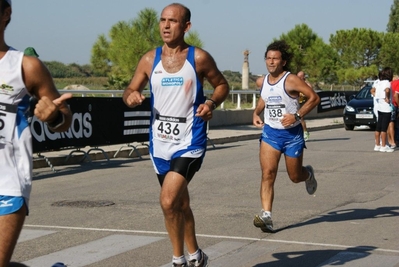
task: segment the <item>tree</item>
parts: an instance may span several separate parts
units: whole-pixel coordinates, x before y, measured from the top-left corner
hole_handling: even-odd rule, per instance
[[[189,32],[187,36],[185,38],[185,42],[190,45],[198,47],[203,47],[203,42],[200,40],[199,35],[197,32],[193,31],[194,32]]]
[[[105,35],[100,35],[92,49],[91,61],[94,71],[106,74],[109,78],[109,82],[108,87],[114,89],[122,89],[130,80],[141,57],[148,51],[163,44],[159,31],[159,20],[155,9],[147,8],[139,12],[138,17],[130,22],[120,21],[113,26],[109,32],[109,41]],[[195,45],[201,47],[202,43],[196,31],[187,33],[186,39],[189,44]]]
[[[94,72],[100,76],[107,76],[107,74],[110,70],[111,68],[110,63],[111,65],[111,61],[108,57],[107,53],[109,46],[109,44],[105,36],[106,35],[101,34],[95,44],[93,46],[91,52],[91,59],[90,59]]]
[[[74,63],[67,65],[63,63],[56,61],[47,61],[43,62],[49,70],[53,78],[61,78],[82,77],[87,77],[91,75],[91,71],[90,67],[86,66],[84,67]]]
[[[302,70],[309,75],[309,81],[316,84],[316,88],[319,82],[327,81],[331,83],[337,80],[335,73],[337,60],[339,55],[305,24],[296,25],[296,26],[286,34],[281,34],[280,39],[285,40],[290,45],[290,49],[293,54],[293,57],[291,62],[290,69],[294,74]]]
[[[375,75],[378,73],[378,67],[380,66],[379,53],[382,46],[382,40],[383,34],[369,29],[360,28],[355,28],[351,30],[338,30],[335,35],[330,35],[330,45],[335,50],[339,57],[338,66],[337,66],[340,70],[337,75],[340,82],[346,82],[353,85],[361,85],[365,79]]]
[[[313,44],[319,37],[305,24],[301,24],[299,25],[295,25],[294,29],[293,29],[286,34],[282,34],[280,37],[280,40],[285,40],[290,47],[291,52],[293,53],[293,57],[291,62],[290,69],[294,74],[305,68],[305,56],[309,51]]]
[[[330,45],[325,44],[321,38],[317,38],[309,48],[303,58],[304,65],[302,70],[309,75],[309,81],[316,84],[316,89],[319,82],[326,82],[332,84],[337,82],[336,69],[337,71],[337,63],[339,59],[338,55]]]
[[[383,40],[381,49],[379,54],[379,58],[381,63],[381,67],[390,67],[393,69],[394,73],[399,73],[399,52],[398,54],[399,48],[399,33],[388,32],[383,35]]]
[[[389,19],[387,26],[387,32],[398,33],[399,33],[399,0],[394,0],[393,5],[392,3]]]

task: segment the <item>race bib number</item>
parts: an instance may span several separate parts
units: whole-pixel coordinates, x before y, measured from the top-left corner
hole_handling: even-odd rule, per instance
[[[3,103],[0,103],[0,143],[8,142],[9,144],[12,140],[16,122],[16,118],[17,106]]]
[[[283,116],[286,112],[285,104],[268,104],[266,107],[266,115],[269,121],[276,121],[276,122],[281,120]]]
[[[153,128],[154,134],[154,138],[160,140],[173,143],[179,143],[184,141],[184,135],[186,127],[186,118],[166,116],[161,115],[157,114],[155,119],[155,123]]]

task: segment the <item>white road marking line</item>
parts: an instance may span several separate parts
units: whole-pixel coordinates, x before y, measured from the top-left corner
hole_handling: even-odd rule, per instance
[[[42,230],[37,230],[23,229],[19,237],[18,242],[22,242],[30,240],[55,233],[56,233],[56,231]]]
[[[254,241],[271,242],[292,244],[296,244],[305,245],[326,247],[349,248],[353,248],[353,246],[341,245],[336,244],[320,243],[306,242],[287,240],[270,239],[254,238],[249,237],[229,236],[215,235],[197,234],[197,236],[202,237],[214,238],[227,239],[239,240]],[[58,229],[79,230],[95,231],[114,232],[135,233],[148,234],[152,234],[167,235],[167,232],[151,231],[132,230],[118,229],[96,228],[71,227],[65,226],[60,226],[38,225],[32,225],[26,224],[25,227],[46,228]],[[399,255],[399,250],[385,249],[377,248],[372,251],[388,252],[393,253],[398,253]],[[369,250],[369,247],[356,247],[357,249],[362,250]]]
[[[48,266],[49,263],[62,262],[68,266],[81,267],[101,261],[108,258],[149,244],[163,239],[165,238],[160,237],[136,236],[132,235],[112,235],[100,239],[69,248],[46,255],[34,258],[23,263],[31,267],[39,267]]]

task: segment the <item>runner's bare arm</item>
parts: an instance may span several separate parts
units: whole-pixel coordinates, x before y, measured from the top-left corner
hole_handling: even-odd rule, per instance
[[[229,86],[227,81],[223,75],[217,67],[216,63],[211,55],[207,52],[199,48],[196,48],[195,53],[195,60],[197,73],[203,85],[204,79],[205,79],[211,84],[214,89],[211,99],[213,101],[207,101],[205,105],[200,105],[197,111],[197,116],[203,117],[205,120],[209,120],[212,117],[210,113],[213,109],[213,105],[218,106],[225,101],[229,93]]]
[[[70,127],[72,119],[72,114],[66,102],[66,100],[72,97],[72,94],[68,93],[61,96],[55,86],[50,73],[46,67],[38,58],[32,57],[24,57],[22,67],[23,78],[29,92],[38,99],[38,103],[36,105],[34,113],[37,118],[42,121],[54,126],[51,130],[58,132],[66,131]]]
[[[155,51],[150,51],[143,56],[140,60],[137,67],[133,77],[128,87],[124,90],[123,97],[123,101],[127,106],[132,108],[140,104],[144,101],[145,97],[142,92],[149,80],[150,74],[152,67],[153,62],[155,55]]]
[[[305,96],[307,100],[306,101],[301,107],[298,111],[298,114],[302,117],[303,117],[307,114],[320,103],[320,99],[317,93],[302,80],[297,76],[293,74],[291,74],[287,77],[286,84],[286,89],[289,94],[294,97],[299,97],[300,92],[301,93]],[[293,122],[296,122],[295,117],[296,116],[292,115]]]

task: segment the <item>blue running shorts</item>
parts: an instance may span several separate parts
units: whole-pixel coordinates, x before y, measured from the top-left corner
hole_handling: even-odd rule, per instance
[[[0,195],[0,216],[11,214],[21,209],[24,204],[25,204],[25,201],[23,197],[10,196],[6,196]]]
[[[294,158],[300,157],[303,153],[303,149],[306,147],[303,135],[303,129],[301,124],[298,125],[292,128],[286,129],[275,129],[266,124],[265,126],[264,124],[261,140],[271,146],[275,149],[283,153],[287,156]]]

